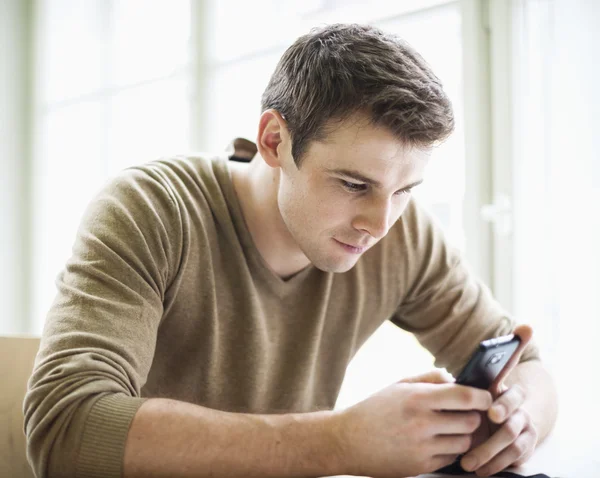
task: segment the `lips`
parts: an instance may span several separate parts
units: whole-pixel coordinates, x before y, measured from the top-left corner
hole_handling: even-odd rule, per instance
[[[334,240],[348,251],[352,253],[359,254],[365,251],[368,248],[365,246],[356,246],[349,244],[343,242],[336,239],[334,239]]]
[[[342,242],[341,243],[347,246],[352,247],[358,249],[366,249],[366,246],[359,246]]]
[[[348,246],[362,249],[366,249],[371,246],[367,245],[369,244],[363,245],[356,245],[351,243],[338,240],[341,244],[348,245]]]

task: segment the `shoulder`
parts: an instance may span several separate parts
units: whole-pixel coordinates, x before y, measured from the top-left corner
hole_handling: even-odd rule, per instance
[[[159,159],[130,167],[120,171],[106,182],[99,195],[104,198],[112,197],[136,209],[145,205],[158,212],[162,211],[171,214],[174,209],[183,210],[197,207],[198,203],[206,202],[202,198],[221,196],[222,192],[223,175],[227,174],[226,167],[223,163],[226,159],[220,156],[198,155],[178,155]]]
[[[121,172],[120,176],[135,178],[146,182],[154,181],[165,190],[175,193],[184,191],[194,188],[199,188],[203,189],[210,188],[221,183],[221,176],[226,173],[225,158],[220,156],[198,155],[176,155],[178,156],[165,157],[126,169]]]

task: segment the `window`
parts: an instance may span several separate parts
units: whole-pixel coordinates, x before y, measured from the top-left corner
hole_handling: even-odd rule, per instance
[[[552,369],[561,388],[561,401],[576,404],[578,409],[586,413],[600,390],[597,380],[582,381],[574,371],[588,363],[600,336],[600,301],[598,294],[600,282],[600,217],[597,210],[600,203],[600,170],[598,155],[600,143],[598,139],[600,96],[597,87],[600,77],[599,65],[591,60],[600,42],[597,26],[600,12],[595,2],[555,0],[518,0],[513,19],[515,31],[514,58],[515,109],[513,118],[515,145],[513,165],[514,211],[514,257],[512,273],[516,315],[521,320],[533,323],[538,341],[543,345],[545,363]]]
[[[39,333],[55,293],[54,280],[68,259],[79,222],[85,207],[107,179],[126,167],[155,159],[161,155],[188,151],[190,143],[191,64],[190,33],[190,0],[157,0],[149,3],[141,0],[102,1],[44,0],[37,3],[36,52],[38,57],[35,113],[36,121],[36,145],[34,157],[33,204],[33,330]]]

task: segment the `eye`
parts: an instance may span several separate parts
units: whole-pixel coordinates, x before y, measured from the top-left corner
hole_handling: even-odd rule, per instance
[[[341,180],[342,186],[347,190],[351,192],[361,192],[366,190],[367,186],[366,184],[349,182],[344,180]]]
[[[403,189],[405,190],[400,190],[395,193],[394,194],[398,196],[406,194],[410,194],[412,191],[412,189]]]

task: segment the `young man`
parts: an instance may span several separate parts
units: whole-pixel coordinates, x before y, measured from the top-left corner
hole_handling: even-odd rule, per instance
[[[90,205],[81,223],[71,258],[57,280],[58,295],[50,311],[25,403],[29,458],[39,477],[144,477],[319,476],[330,475],[407,476],[432,471],[452,462],[462,452],[462,465],[482,475],[524,462],[552,427],[556,409],[554,388],[530,343],[506,381],[508,390],[484,391],[457,385],[437,371],[398,382],[347,410],[332,411],[349,361],[368,337],[387,319],[412,332],[436,356],[436,364],[456,374],[481,340],[512,332],[515,324],[468,271],[455,250],[446,245],[440,231],[411,196],[411,190],[423,180],[431,149],[453,131],[452,108],[439,82],[422,58],[405,42],[367,26],[333,24],[299,38],[284,54],[264,94],[256,144],[239,142],[236,156],[254,157],[250,163],[233,163],[224,158],[176,157],[129,169],[110,182]],[[532,331],[522,326],[516,330],[527,345]]]

